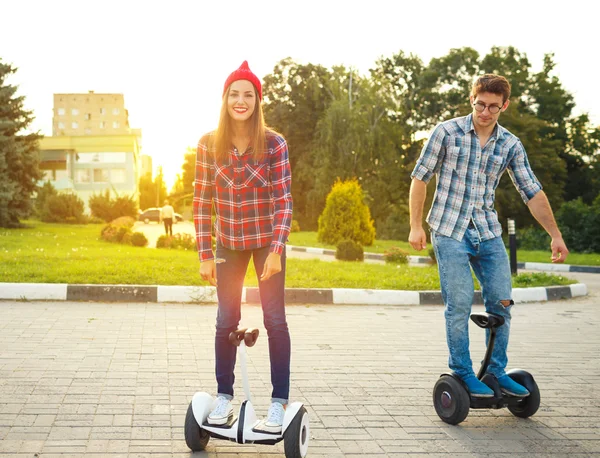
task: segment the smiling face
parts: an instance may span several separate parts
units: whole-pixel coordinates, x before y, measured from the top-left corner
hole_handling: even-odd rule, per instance
[[[256,104],[256,92],[252,82],[245,80],[237,80],[230,85],[227,100],[227,107],[229,115],[234,121],[241,122],[248,121],[251,117],[255,110]]]

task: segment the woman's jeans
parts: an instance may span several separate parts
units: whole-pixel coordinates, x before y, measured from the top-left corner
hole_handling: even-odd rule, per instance
[[[241,251],[230,250],[217,245],[216,255],[218,308],[216,327],[215,348],[216,364],[216,377],[218,385],[218,394],[231,399],[234,393],[233,388],[235,378],[234,373],[237,348],[229,342],[229,334],[237,329],[241,316],[241,299],[245,275],[251,256],[253,260],[258,278],[262,273],[265,261],[269,253],[269,246],[253,250]],[[286,319],[284,298],[286,257],[284,248],[281,257],[282,270],[265,281],[259,281],[259,289],[263,312],[264,322],[268,337],[271,370],[272,400],[287,404],[289,393],[291,343]]]
[[[512,302],[511,296],[512,290],[510,266],[504,243],[500,237],[480,242],[479,233],[474,226],[470,225],[461,241],[432,232],[431,236],[438,265],[442,295],[445,307],[447,343],[449,348],[449,367],[463,379],[470,375],[474,375],[469,349],[469,340],[468,325],[474,294],[474,284],[470,268],[471,266],[480,284],[486,312],[504,316],[505,323],[497,329],[495,344],[487,372],[499,377],[505,374],[507,363],[507,349],[509,337]],[[486,328],[486,343],[491,332]]]

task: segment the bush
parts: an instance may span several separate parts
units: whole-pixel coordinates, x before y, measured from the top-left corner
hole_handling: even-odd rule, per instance
[[[600,253],[600,211],[600,196],[595,199],[592,205],[587,205],[579,198],[575,200],[564,203],[557,213],[556,218],[566,244],[570,251],[585,253]]]
[[[529,227],[523,229],[517,230],[516,236],[517,248],[525,250],[540,250],[547,251],[550,247],[550,237],[545,230],[535,227]]]
[[[111,225],[120,227],[121,226],[132,228],[134,225],[136,220],[133,218],[129,216],[125,216],[114,219],[110,223]]]
[[[291,228],[291,232],[300,232],[300,226],[298,221],[296,220],[292,220]]]
[[[157,239],[156,248],[178,249],[189,250],[196,250],[196,242],[195,237],[189,234],[184,234],[178,233],[172,236],[162,235]]]
[[[364,254],[363,247],[358,243],[352,240],[343,240],[337,245],[337,249],[335,255],[336,259],[340,260],[351,261],[364,261]]]
[[[86,223],[87,220],[83,213],[84,209],[84,203],[77,195],[69,193],[62,193],[48,196],[45,201],[41,216],[41,220],[45,222],[56,223],[70,223],[74,224],[79,223]]]
[[[408,259],[409,253],[406,251],[398,247],[392,247],[384,252],[384,259],[386,263],[403,264],[408,264]]]
[[[354,179],[343,182],[338,179],[327,196],[325,208],[318,221],[318,240],[323,243],[336,245],[343,240],[352,240],[362,245],[371,246],[375,238],[375,230],[368,206],[364,202],[364,195],[359,183]]]
[[[144,247],[148,245],[148,240],[145,235],[141,232],[132,232],[130,241],[131,245],[140,247]]]
[[[35,209],[37,216],[41,218],[43,213],[45,204],[48,198],[54,196],[58,195],[58,193],[50,181],[46,181],[42,186],[38,188],[37,194],[35,202]]]
[[[120,217],[127,216],[135,219],[137,215],[137,204],[133,196],[133,195],[116,196],[113,200],[110,195],[110,191],[106,189],[105,193],[93,194],[89,199],[88,205],[93,216],[100,218],[106,222],[112,221]]]
[[[125,226],[115,226],[111,224],[107,224],[101,231],[101,239],[113,243],[124,243],[129,244],[131,237],[132,233],[131,229]]]

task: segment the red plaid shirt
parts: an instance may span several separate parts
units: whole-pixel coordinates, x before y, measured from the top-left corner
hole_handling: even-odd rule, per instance
[[[254,161],[252,149],[240,155],[235,149],[229,151],[228,163],[217,163],[213,154],[208,152],[209,138],[215,134],[212,132],[202,137],[197,148],[193,206],[197,246],[201,262],[214,259],[211,243],[211,209],[214,200],[216,214],[215,229],[217,241],[226,248],[233,250],[250,250],[270,245],[270,252],[281,254],[289,235],[292,218],[291,171],[288,154],[287,144],[284,138],[267,131],[267,152],[260,161]]]

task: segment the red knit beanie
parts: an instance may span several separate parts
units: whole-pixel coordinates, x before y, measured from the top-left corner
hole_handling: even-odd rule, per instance
[[[223,95],[225,95],[227,89],[234,81],[241,80],[247,80],[251,82],[257,90],[258,94],[260,100],[262,100],[262,86],[258,77],[249,69],[248,62],[244,61],[238,69],[231,73],[225,82],[223,91]]]

